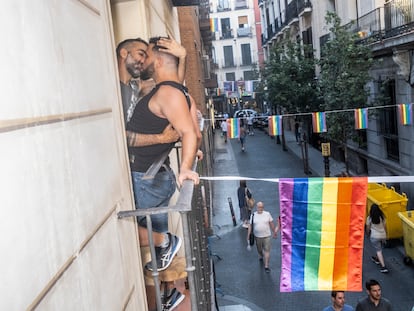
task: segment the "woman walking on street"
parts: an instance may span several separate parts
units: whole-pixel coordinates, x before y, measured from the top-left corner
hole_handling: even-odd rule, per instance
[[[260,261],[263,261],[264,265],[264,268],[267,273],[270,273],[269,263],[270,259],[271,243],[271,237],[276,238],[280,227],[279,220],[279,217],[276,225],[274,224],[273,219],[270,213],[264,210],[264,206],[263,202],[259,201],[256,206],[258,211],[252,213],[250,221],[248,227],[247,238],[247,242],[249,246],[249,236],[252,229],[251,221],[253,224],[253,233],[255,237],[256,246]]]
[[[380,272],[385,273],[389,272],[385,265],[382,249],[386,239],[387,234],[386,231],[386,221],[383,213],[377,204],[372,204],[369,215],[366,221],[366,228],[369,235],[372,246],[376,249],[376,256],[372,256],[371,258],[373,262],[380,266]]]
[[[240,211],[240,219],[243,223],[242,227],[247,228],[248,228],[248,224],[250,216],[250,211],[247,206],[246,197],[247,195],[250,199],[252,195],[251,193],[247,187],[247,184],[245,180],[240,180],[240,185],[238,188],[237,192]]]

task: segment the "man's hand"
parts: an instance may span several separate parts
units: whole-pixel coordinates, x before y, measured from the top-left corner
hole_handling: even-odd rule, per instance
[[[195,171],[185,169],[181,169],[178,177],[178,181],[179,185],[182,185],[183,181],[187,179],[193,181],[195,185],[199,184],[199,177],[198,173],[194,172]]]
[[[203,156],[203,151],[199,149],[198,148],[196,155],[196,156],[200,162],[202,160],[204,155]]]
[[[160,38],[160,40],[158,40],[157,45],[161,47],[159,50],[163,52],[165,52],[177,57],[177,58],[181,59],[186,57],[186,49],[178,43],[178,42],[171,38]]]
[[[170,143],[178,141],[180,138],[180,137],[177,131],[173,128],[171,124],[169,124],[159,136],[159,143]]]

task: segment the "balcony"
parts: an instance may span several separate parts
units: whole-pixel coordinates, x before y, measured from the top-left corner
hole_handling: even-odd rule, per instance
[[[172,2],[173,6],[177,7],[178,6],[196,6],[200,5],[200,0],[172,0]]]
[[[363,42],[368,42],[374,44],[380,41],[394,38],[400,40],[402,45],[404,43],[404,39],[400,36],[404,34],[410,35],[414,30],[414,0],[392,0],[385,3],[384,7],[378,8],[368,13],[349,24],[343,25],[347,30],[353,33],[358,33],[362,43]],[[387,46],[387,44],[373,48],[379,50]],[[388,47],[389,47],[398,43],[388,43]]]
[[[234,38],[233,33],[232,35],[232,30],[228,30],[228,31],[223,32],[220,38],[221,39],[230,39]]]
[[[311,0],[298,0],[297,3],[297,11],[299,15],[300,16],[306,14],[310,14],[312,11],[312,5],[310,1]]]
[[[252,35],[251,27],[245,27],[243,28],[238,28],[237,31],[237,37],[251,37]]]
[[[235,10],[246,9],[248,8],[248,5],[246,0],[236,0],[235,3]]]

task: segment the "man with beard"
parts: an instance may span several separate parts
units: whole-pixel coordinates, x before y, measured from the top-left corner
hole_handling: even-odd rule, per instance
[[[150,135],[156,135],[161,133],[171,124],[181,138],[182,146],[182,154],[178,179],[179,184],[188,179],[192,180],[197,184],[199,180],[198,174],[191,169],[195,159],[198,143],[198,129],[190,111],[196,108],[185,88],[182,84],[178,72],[178,58],[166,52],[161,45],[162,39],[158,37],[150,39],[146,52],[146,57],[140,77],[145,81],[151,77],[155,82],[155,87],[139,101],[127,125],[128,141],[136,208],[152,208],[167,205],[176,188],[176,180],[173,172],[169,166],[168,158],[153,179],[144,179],[147,170],[160,155],[167,153],[173,148],[174,143],[158,143],[146,146],[137,146],[130,137],[130,133],[140,133]],[[152,234],[154,241],[156,253],[157,270],[162,271],[168,268],[182,243],[181,238],[168,232],[168,213],[151,215],[153,232],[147,232],[145,217],[138,217],[140,246],[148,246],[148,234]],[[166,303],[171,309],[185,297],[175,289],[167,297]],[[147,270],[152,270],[151,261],[144,266]]]
[[[126,39],[118,44],[116,51],[118,62],[118,67],[125,125],[129,121],[131,117],[136,105],[141,97],[150,91],[155,85],[152,80],[146,81],[139,80],[143,62],[145,61],[148,43],[144,40],[140,38],[134,39]],[[162,134],[148,135],[137,133],[131,134],[129,139],[133,139],[135,146],[143,146],[158,143],[167,143],[177,141],[179,137],[178,133],[169,125]],[[183,81],[185,70],[185,61],[186,53],[185,49],[174,40],[168,39],[163,42],[165,51],[178,57],[180,61],[179,72],[179,78]]]
[[[358,303],[355,310],[358,311],[369,311],[373,310],[384,311],[392,311],[392,307],[390,303],[387,299],[383,298],[381,294],[381,286],[377,280],[372,279],[368,281],[367,280],[366,284],[366,289],[368,296],[360,301]]]

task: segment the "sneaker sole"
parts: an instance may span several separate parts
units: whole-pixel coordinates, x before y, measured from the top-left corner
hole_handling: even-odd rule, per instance
[[[185,298],[185,296],[186,295],[182,294],[181,295],[173,305],[168,309],[166,310],[170,311],[174,310]]]
[[[175,250],[172,254],[171,256],[171,260],[169,262],[165,267],[157,269],[158,273],[160,271],[163,271],[167,269],[171,264],[174,258],[178,252],[180,248],[182,243],[182,239],[178,237],[177,238],[178,241],[177,246]],[[170,310],[172,310],[171,308]]]

